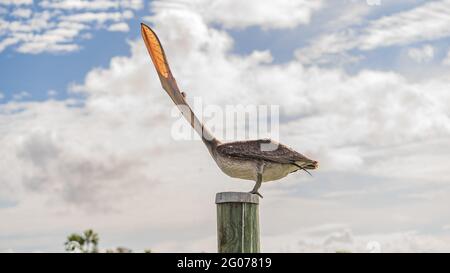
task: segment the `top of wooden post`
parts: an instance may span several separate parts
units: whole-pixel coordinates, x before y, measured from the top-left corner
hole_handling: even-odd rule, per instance
[[[225,203],[248,203],[259,204],[259,197],[255,194],[250,193],[246,192],[220,192],[216,194],[216,198],[215,202],[216,204]]]

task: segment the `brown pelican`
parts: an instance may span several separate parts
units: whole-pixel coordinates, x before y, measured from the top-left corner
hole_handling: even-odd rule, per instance
[[[301,154],[286,146],[269,139],[241,141],[223,143],[213,136],[211,132],[204,126],[196,116],[188,104],[185,99],[185,93],[180,91],[172,74],[165,54],[161,44],[155,32],[148,26],[141,22],[141,32],[144,41],[161,82],[162,86],[194,129],[200,136],[219,168],[226,174],[232,177],[237,178],[256,181],[254,188],[249,192],[263,197],[258,191],[262,182],[278,180],[300,169],[309,173],[307,169],[316,169],[318,166],[318,162],[307,158]]]

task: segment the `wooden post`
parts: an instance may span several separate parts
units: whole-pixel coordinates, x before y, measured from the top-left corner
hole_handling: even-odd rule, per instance
[[[216,194],[217,214],[217,226],[218,248],[218,253],[260,253],[259,222],[259,197],[254,194],[243,192],[221,192]]]

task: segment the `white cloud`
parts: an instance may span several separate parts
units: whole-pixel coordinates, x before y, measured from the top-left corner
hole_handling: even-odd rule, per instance
[[[0,92],[0,99],[1,101],[4,97],[4,94]]]
[[[298,1],[283,0],[274,2],[269,0],[253,0],[243,1],[235,0],[231,1],[215,0],[213,1],[201,0],[184,2],[174,1],[156,1],[152,3],[152,10],[162,13],[169,10],[184,9],[189,9],[199,14],[209,23],[217,23],[222,25],[227,28],[243,28],[253,26],[259,26],[265,29],[293,28],[301,24],[305,24],[309,23],[313,12],[321,8],[323,4],[321,0],[317,1],[302,0]]]
[[[365,51],[383,47],[396,46],[400,46],[415,42],[424,41],[432,41],[441,38],[450,36],[450,0],[443,0],[441,1],[431,1],[406,11],[402,11],[370,21],[366,26],[338,30],[334,32],[321,35],[311,42],[309,46],[300,49],[296,52],[296,56],[304,63],[311,63],[329,54],[338,54],[353,49],[357,49]]]
[[[398,252],[449,252],[450,236],[443,236],[438,239],[427,234],[422,234],[415,231],[404,231],[402,232],[362,234],[355,235],[348,227],[337,227],[335,228],[330,227],[324,230],[319,227],[307,230],[303,229],[290,234],[270,236],[266,241],[271,246],[277,248],[282,252],[361,252],[365,253],[376,252],[383,252],[387,253]]]
[[[33,10],[29,9],[20,8],[18,9],[13,10],[12,15],[17,17],[28,18],[31,16],[32,12],[32,11]]]
[[[413,60],[418,63],[424,63],[428,62],[432,60],[434,56],[434,50],[433,46],[427,44],[420,48],[412,48],[408,50],[408,56]]]
[[[60,52],[62,53],[67,52],[71,52],[79,50],[81,48],[76,44],[49,44],[45,42],[30,42],[22,44],[19,48],[18,46],[17,51],[22,53],[37,54],[44,52],[50,52],[55,53]]]
[[[326,18],[329,19],[325,22],[321,22],[321,27],[325,23],[326,29],[327,31],[332,30],[336,30],[358,25],[367,20],[366,17],[372,10],[371,6],[363,1],[353,1],[339,2],[327,2],[326,9],[327,7],[327,15],[329,14],[331,15]],[[345,12],[341,11],[345,10]]]
[[[91,33],[85,33],[81,35],[80,38],[86,40],[92,39],[93,38],[93,34]]]
[[[118,1],[102,1],[104,0],[96,1],[71,0],[67,0],[63,1],[42,1],[38,4],[44,8],[60,9],[67,10],[73,10],[71,9],[78,10],[82,9],[97,10],[104,10],[112,8],[118,8],[119,6]]]
[[[7,5],[31,5],[33,2],[33,0],[0,0],[0,4]]]
[[[33,12],[29,9],[19,8],[13,10],[12,14],[15,19],[0,19],[0,52],[9,47],[14,47],[15,50],[22,53],[37,54],[45,52],[58,53],[75,51],[80,49],[79,40],[93,35],[89,30],[101,28],[110,29],[113,31],[126,31],[125,21],[131,19],[134,15],[133,10],[140,10],[143,6],[143,0],[102,1],[77,1],[43,1],[38,4],[43,8]]]
[[[29,34],[38,33],[46,29],[54,26],[55,22],[50,21],[55,15],[54,13],[47,11],[37,12],[32,15],[32,17],[26,20],[22,20],[10,21],[11,22],[4,21],[3,28],[13,37],[22,37],[27,35],[32,36]]]
[[[425,40],[432,40],[448,36],[450,32],[449,28],[450,24],[450,0],[427,2],[420,6],[407,11],[400,12],[389,16],[383,17],[370,23],[361,40],[362,43],[359,47],[364,50],[369,50],[380,46],[403,45],[413,42]],[[417,31],[419,29],[422,31]]]
[[[449,65],[450,67],[450,50],[448,51],[446,56],[442,62],[444,65]]]
[[[18,52],[36,54],[44,52],[69,52],[74,51],[79,49],[79,45],[72,43],[74,39],[78,36],[81,31],[87,28],[87,26],[83,24],[71,22],[60,22],[54,27],[43,32],[39,35],[27,36],[23,38],[23,42],[17,49]]]
[[[449,237],[437,234],[429,235],[414,231],[416,227],[434,225],[441,227],[442,216],[449,213],[448,201],[445,194],[436,196],[433,200],[412,200],[411,194],[427,188],[439,188],[446,192],[450,174],[446,158],[450,152],[450,111],[448,107],[450,79],[446,74],[418,82],[411,82],[397,73],[366,70],[350,75],[339,69],[306,67],[296,60],[274,65],[270,51],[258,51],[242,56],[231,54],[233,40],[228,32],[208,25],[200,13],[187,9],[163,9],[154,15],[151,22],[160,37],[178,83],[189,99],[200,95],[206,104],[279,104],[282,112],[281,137],[283,142],[320,161],[321,167],[312,179],[297,173],[279,182],[264,185],[262,190],[266,197],[261,203],[262,242],[264,251],[334,251],[344,248],[354,251],[367,251],[367,242],[380,241],[382,251],[407,251],[448,250]],[[253,184],[227,178],[215,165],[200,141],[177,142],[170,138],[172,104],[162,89],[142,40],[130,41],[131,55],[112,58],[109,67],[92,69],[81,83],[71,89],[84,94],[85,100],[68,99],[61,101],[25,102],[15,101],[0,105],[0,148],[4,160],[0,162],[1,198],[16,201],[17,205],[2,209],[2,215],[9,222],[0,226],[4,248],[59,250],[66,233],[92,227],[101,234],[102,244],[113,245],[120,241],[133,248],[151,247],[158,251],[215,251],[215,208],[212,200],[216,192],[227,190],[249,190]]]
[[[65,10],[103,10],[124,8],[137,10],[142,9],[143,5],[143,0],[122,0],[118,1],[110,0],[91,1],[81,0],[64,0],[62,1],[42,1],[38,4],[44,8],[60,9]]]
[[[9,37],[2,40],[0,42],[0,52],[1,52],[6,48],[9,46],[16,44],[21,40],[17,39],[19,38]]]
[[[129,31],[129,27],[128,24],[122,22],[122,23],[113,24],[108,27],[108,31],[119,32],[127,32]]]
[[[25,91],[23,91],[13,94],[13,99],[16,100],[20,100],[31,97],[31,94]]]
[[[5,249],[3,250],[4,249],[0,250],[0,253],[17,253],[12,249]]]
[[[47,91],[47,94],[49,97],[53,97],[57,95],[59,93],[55,90],[52,89]]]
[[[64,16],[63,15],[62,20],[66,21],[81,22],[94,22],[103,23],[107,21],[119,21],[123,20],[130,19],[133,17],[133,12],[129,10],[127,10],[123,12],[90,12],[80,13]]]

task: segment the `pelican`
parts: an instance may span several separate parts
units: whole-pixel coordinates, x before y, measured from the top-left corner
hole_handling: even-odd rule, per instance
[[[273,140],[267,139],[236,141],[223,143],[214,136],[196,116],[187,102],[185,98],[185,93],[181,92],[171,72],[165,53],[157,35],[150,27],[141,22],[141,32],[143,39],[160,80],[162,87],[167,93],[193,128],[200,136],[203,142],[206,146],[210,154],[220,169],[226,174],[231,177],[255,181],[255,185],[249,193],[256,194],[262,197],[258,190],[263,182],[278,180],[297,170],[302,170],[310,174],[307,170],[318,169],[318,162],[310,159],[288,147]]]

